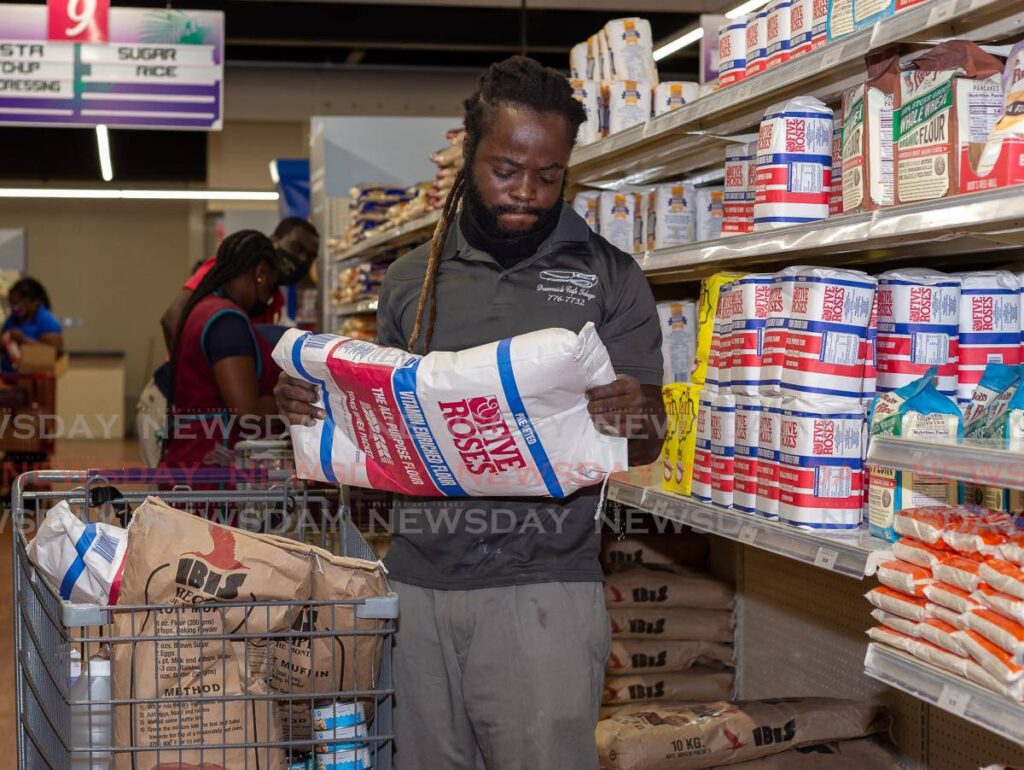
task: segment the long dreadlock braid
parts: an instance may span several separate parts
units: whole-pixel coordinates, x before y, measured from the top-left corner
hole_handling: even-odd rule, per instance
[[[490,66],[481,76],[478,90],[464,102],[465,119],[464,165],[457,175],[443,205],[440,218],[432,236],[430,251],[408,350],[413,352],[422,333],[424,354],[429,353],[436,316],[436,284],[442,253],[463,198],[478,144],[500,106],[512,104],[528,108],[538,113],[555,113],[565,118],[571,145],[580,126],[587,118],[581,103],[575,99],[569,82],[561,73],[527,57],[513,56]],[[422,328],[424,315],[427,315],[426,329]]]

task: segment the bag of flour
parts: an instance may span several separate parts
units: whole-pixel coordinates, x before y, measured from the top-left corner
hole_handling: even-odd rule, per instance
[[[606,577],[605,590],[607,607],[683,607],[713,609],[729,609],[733,603],[733,590],[731,586],[706,574],[690,574],[642,568],[637,568],[617,572]]]
[[[692,702],[721,700],[729,697],[732,691],[734,675],[731,671],[699,667],[677,673],[649,673],[606,677],[603,700],[606,705],[634,701],[659,700]]]
[[[334,335],[314,335],[294,329],[286,332],[275,349],[274,358],[286,373],[318,386],[327,418],[312,427],[295,425],[290,428],[300,478],[389,490],[417,496],[548,496],[561,499],[580,488],[600,483],[609,472],[627,467],[626,439],[601,435],[589,415],[585,395],[587,389],[612,382],[616,376],[593,324],[588,323],[579,334],[561,328],[539,331],[458,352],[433,352],[425,356]]]
[[[676,641],[616,639],[612,643],[606,670],[608,674],[617,676],[636,673],[660,672],[671,673],[684,671],[699,663],[714,663],[732,666],[734,658],[732,647],[721,643],[698,641]]]

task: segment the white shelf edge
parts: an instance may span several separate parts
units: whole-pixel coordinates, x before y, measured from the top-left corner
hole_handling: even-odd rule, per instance
[[[656,487],[641,487],[613,479],[609,487],[608,498],[613,501],[710,533],[859,580],[874,572],[876,555],[888,551],[890,544],[868,534],[866,527],[857,530],[856,534],[821,534],[731,510],[723,509],[666,492]]]
[[[363,313],[367,313],[376,312],[379,300],[375,297],[357,302],[334,306],[332,310],[333,315],[338,316],[345,316]]]
[[[869,643],[865,659],[865,674],[870,677],[909,694],[933,706],[949,712],[1024,747],[1024,705],[981,687],[963,678],[934,667],[907,654],[875,643]]]
[[[422,217],[372,235],[355,246],[330,256],[336,268],[340,269],[349,266],[355,265],[370,259],[376,254],[389,249],[392,243],[396,243],[415,234],[428,232],[436,225],[440,218],[440,210],[435,210]]]
[[[1024,490],[1024,453],[967,444],[928,442],[895,437],[871,436],[867,459],[870,464],[931,475],[1002,488]]]

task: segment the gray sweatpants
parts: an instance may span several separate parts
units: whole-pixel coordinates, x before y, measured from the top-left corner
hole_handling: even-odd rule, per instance
[[[610,629],[601,583],[548,583],[459,591],[432,590],[393,582],[401,601],[394,655],[396,770],[595,770],[598,766],[594,737],[603,687],[604,669],[610,646]]]

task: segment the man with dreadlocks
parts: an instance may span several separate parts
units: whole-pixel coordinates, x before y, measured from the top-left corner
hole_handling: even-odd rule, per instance
[[[595,520],[601,489],[592,486],[565,499],[397,499],[393,513],[393,543],[385,562],[400,596],[401,612],[395,650],[396,758],[401,770],[471,769],[590,770],[598,767],[594,739],[610,637],[598,559],[599,535]],[[612,384],[588,392],[589,410],[601,429],[628,437],[631,464],[652,463],[660,449],[662,363],[659,328],[651,290],[634,260],[594,233],[562,198],[571,148],[585,115],[563,75],[520,56],[490,66],[466,106],[465,166],[447,199],[431,243],[397,259],[386,275],[378,305],[379,342],[421,353],[431,350],[457,350],[555,326],[578,331],[593,321],[619,375]],[[317,394],[298,381],[283,376],[276,391],[282,412],[292,421],[309,423],[322,415],[311,406]]]

